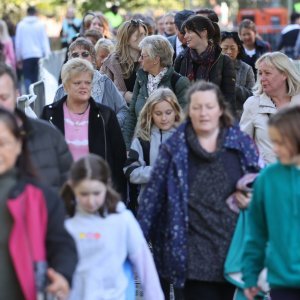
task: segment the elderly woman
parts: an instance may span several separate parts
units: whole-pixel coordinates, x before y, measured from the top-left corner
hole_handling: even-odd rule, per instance
[[[240,119],[244,103],[248,97],[252,96],[252,89],[255,83],[255,78],[254,73],[251,67],[247,64],[241,60],[245,54],[244,50],[243,45],[239,37],[237,32],[222,32],[221,37],[221,43],[222,53],[227,55],[233,60],[235,68],[236,74],[236,86],[235,84],[236,102],[237,115]]]
[[[213,42],[216,32],[219,32],[219,28],[217,23],[213,22],[207,17],[199,15],[196,15],[189,18],[183,23],[181,28],[185,33],[185,37],[188,47],[177,56],[174,65],[175,70],[184,76],[187,76],[191,82],[193,82],[201,79],[203,80],[212,82],[219,86],[227,102],[229,103],[233,113],[235,113],[235,74],[234,65],[230,58],[226,55],[222,54],[219,45]]]
[[[271,114],[275,114],[279,109],[288,105],[300,105],[300,74],[296,69],[292,61],[284,54],[280,52],[274,52],[272,53],[266,53],[257,60],[256,65],[258,72],[258,76],[256,84],[254,88],[254,95],[247,100],[244,105],[244,111],[241,118],[240,125],[241,129],[252,137],[255,141],[258,147],[261,156],[265,163],[269,164],[275,161],[276,157],[272,149],[271,142],[268,135],[268,128],[267,123]]]
[[[0,277],[1,299],[31,299],[46,298],[45,293],[46,284],[48,284],[47,291],[59,299],[66,299],[77,262],[77,255],[74,241],[64,228],[64,213],[63,202],[55,193],[41,185],[34,177],[34,171],[30,161],[30,157],[28,152],[26,136],[19,127],[18,122],[12,113],[0,108],[0,187],[1,191],[0,200],[0,224],[1,228],[0,237],[1,268],[2,272]]]
[[[89,153],[93,153],[101,156],[108,162],[111,168],[114,182],[119,192],[125,193],[125,189],[126,181],[122,169],[126,159],[126,151],[120,127],[115,114],[111,109],[104,105],[95,102],[91,96],[92,85],[94,73],[94,69],[92,65],[89,61],[79,58],[75,58],[70,60],[63,66],[61,74],[63,85],[67,93],[62,99],[50,105],[44,107],[41,117],[54,125],[64,134],[66,141],[75,161]]]
[[[115,47],[114,43],[110,40],[105,38],[102,38],[98,40],[95,46],[96,56],[96,61],[97,69],[100,70],[105,59],[114,51]]]
[[[92,63],[94,67],[94,72],[92,86],[92,96],[95,101],[102,104],[107,106],[114,110],[117,115],[118,120],[121,127],[123,126],[128,108],[123,98],[111,80],[107,76],[100,74],[100,72],[96,70],[96,55],[95,50],[93,44],[89,40],[82,38],[78,38],[70,45],[68,55],[69,59],[80,57]],[[55,96],[54,101],[58,101],[66,95],[66,92],[63,85],[61,85],[56,92]]]
[[[124,125],[124,135],[126,146],[129,147],[132,139],[138,116],[149,96],[159,87],[167,87],[171,89],[177,97],[179,103],[182,108],[184,108],[186,103],[185,97],[185,93],[189,85],[189,80],[175,72],[172,66],[172,60],[174,51],[172,46],[166,38],[162,36],[148,36],[141,41],[139,45],[141,52],[140,60],[142,69],[138,70],[132,100],[130,104],[129,112]]]
[[[161,145],[159,153],[150,181],[141,197],[138,218],[143,231],[146,238],[152,241],[154,257],[158,271],[161,277],[174,284],[175,288],[183,288],[185,299],[233,300],[234,287],[224,281],[223,267],[229,245],[237,222],[238,214],[231,210],[226,200],[231,194],[236,193],[240,205],[242,201],[241,194],[236,192],[236,183],[245,173],[258,171],[258,155],[255,145],[249,136],[240,131],[239,127],[233,125],[233,119],[223,98],[218,87],[212,83],[198,81],[187,91],[187,119],[167,141]]]
[[[146,25],[140,20],[131,19],[132,20],[124,22],[119,28],[117,32],[115,52],[108,56],[101,68],[101,72],[109,77],[115,84],[118,89],[125,99],[127,103],[130,103],[136,78],[136,73],[139,67],[140,50],[138,46],[142,39],[148,34]]]

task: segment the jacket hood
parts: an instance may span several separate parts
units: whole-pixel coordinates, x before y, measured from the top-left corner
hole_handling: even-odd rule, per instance
[[[28,16],[24,18],[23,21],[27,23],[34,23],[39,21],[38,17],[36,16]]]

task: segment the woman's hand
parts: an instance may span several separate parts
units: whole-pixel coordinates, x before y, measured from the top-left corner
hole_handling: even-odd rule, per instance
[[[244,294],[247,299],[248,300],[254,300],[254,297],[258,294],[259,290],[259,288],[257,287],[249,287],[251,288],[247,288],[244,290]]]
[[[124,97],[127,103],[130,104],[132,97],[133,93],[129,91],[126,91],[124,95]]]
[[[238,190],[238,191],[235,192],[235,197],[237,201],[237,204],[240,209],[244,209],[247,208],[250,202],[252,195],[252,193],[250,192],[246,193]]]
[[[47,273],[50,283],[47,288],[47,292],[51,293],[54,296],[59,300],[62,300],[67,299],[69,292],[69,285],[67,281],[64,276],[57,272],[53,269],[49,268],[47,272]]]

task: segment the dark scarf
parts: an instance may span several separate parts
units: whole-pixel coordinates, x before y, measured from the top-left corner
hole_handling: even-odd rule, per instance
[[[213,63],[214,63],[215,59],[215,49],[213,45],[209,43],[209,44],[205,51],[199,55],[196,50],[192,49],[190,49],[189,54],[187,70],[187,77],[188,77],[190,81],[194,81],[202,79],[206,81],[208,81],[209,77],[209,72]]]

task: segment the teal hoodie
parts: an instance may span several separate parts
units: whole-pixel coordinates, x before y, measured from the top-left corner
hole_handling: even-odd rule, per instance
[[[300,169],[289,165],[283,165],[279,162],[269,166],[263,170],[256,180],[254,187],[253,197],[249,208],[246,229],[246,242],[242,262],[243,279],[245,282],[245,287],[257,286],[258,275],[263,268],[267,267],[268,271],[267,280],[271,287],[300,287]]]

